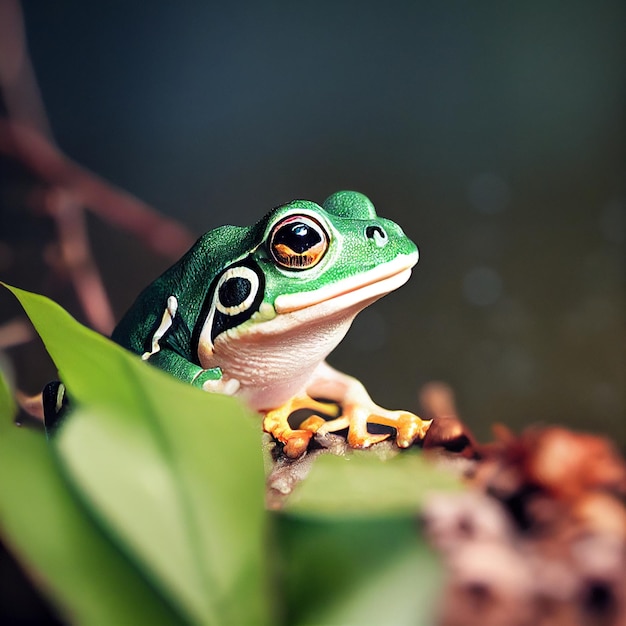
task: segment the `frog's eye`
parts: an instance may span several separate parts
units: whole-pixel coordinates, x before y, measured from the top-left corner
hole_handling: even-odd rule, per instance
[[[322,259],[329,246],[329,239],[327,234],[320,224],[311,217],[299,215],[289,217],[277,223],[272,231],[269,242],[269,250],[276,263],[281,267],[293,270],[301,270],[313,267]]]

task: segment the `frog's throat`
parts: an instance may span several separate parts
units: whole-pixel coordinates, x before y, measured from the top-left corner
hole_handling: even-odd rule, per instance
[[[380,296],[396,289],[406,282],[410,276],[412,267],[418,262],[418,252],[407,255],[400,255],[392,261],[380,265],[364,273],[312,291],[279,295],[276,299],[274,305],[276,313],[280,315],[297,311],[363,290],[363,299],[376,295]],[[365,292],[372,292],[371,296]]]

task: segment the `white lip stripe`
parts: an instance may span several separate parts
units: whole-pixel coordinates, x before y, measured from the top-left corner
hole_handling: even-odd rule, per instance
[[[401,255],[392,261],[378,266],[362,274],[342,280],[334,284],[319,288],[313,291],[279,295],[275,301],[275,309],[278,314],[293,312],[329,300],[391,277],[413,267],[418,261],[418,252],[408,255]]]
[[[239,266],[227,270],[220,279],[216,288],[214,299],[216,309],[222,313],[229,316],[234,316],[247,310],[253,303],[259,288],[259,279],[256,273],[248,267],[243,266]],[[242,278],[249,281],[251,286],[250,293],[243,302],[237,305],[227,307],[222,304],[219,299],[219,291],[223,284],[233,278]]]

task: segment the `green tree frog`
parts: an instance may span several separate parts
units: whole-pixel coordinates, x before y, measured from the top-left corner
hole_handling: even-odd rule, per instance
[[[395,427],[398,446],[407,447],[424,436],[430,423],[406,411],[389,411],[375,404],[359,381],[330,367],[324,360],[345,335],[359,311],[406,282],[418,258],[418,249],[395,222],[378,217],[371,201],[359,192],[343,191],[331,195],[321,206],[308,200],[296,200],[273,209],[256,224],[248,227],[223,226],[204,234],[182,258],[140,294],[111,337],[144,360],[199,388],[240,397],[264,416],[264,429],[284,444],[284,453],[293,458],[302,455],[314,433],[324,434],[348,427],[348,445],[363,449],[388,437],[367,432],[368,422]],[[314,414],[294,430],[287,421],[290,414],[301,407],[328,413],[328,405],[312,398],[325,398],[342,406],[341,416],[326,420]]]

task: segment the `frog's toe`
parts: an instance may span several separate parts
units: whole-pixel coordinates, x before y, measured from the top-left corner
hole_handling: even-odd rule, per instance
[[[388,433],[375,435],[368,432],[364,433],[349,431],[348,436],[348,443],[351,448],[361,449],[368,448],[375,444],[379,443],[385,440],[389,437]]]
[[[320,425],[317,431],[320,435],[325,435],[328,433],[335,432],[339,430],[342,430],[350,426],[350,421],[349,417],[345,415],[328,421],[325,420],[323,424]]]
[[[402,448],[409,448],[417,439],[422,440],[426,436],[432,420],[423,420],[416,415],[406,411],[389,411],[378,407],[378,410],[368,418],[368,422],[393,427],[396,431],[396,444]]]
[[[325,419],[317,415],[313,415],[306,419],[300,424],[299,428],[309,431],[312,433],[316,433],[321,427],[327,423]]]
[[[286,456],[292,459],[296,459],[303,455],[307,448],[311,438],[314,433],[309,430],[293,430],[288,436],[283,448],[283,451]]]
[[[402,412],[399,417],[395,425],[397,430],[396,441],[397,445],[402,448],[409,448],[417,439],[422,440],[426,435],[433,420],[423,420],[416,415],[409,412]]]
[[[284,444],[283,452],[290,458],[298,458],[305,452],[312,437],[325,422],[324,418],[314,415],[301,422],[299,429],[293,430],[283,434],[282,440]]]

